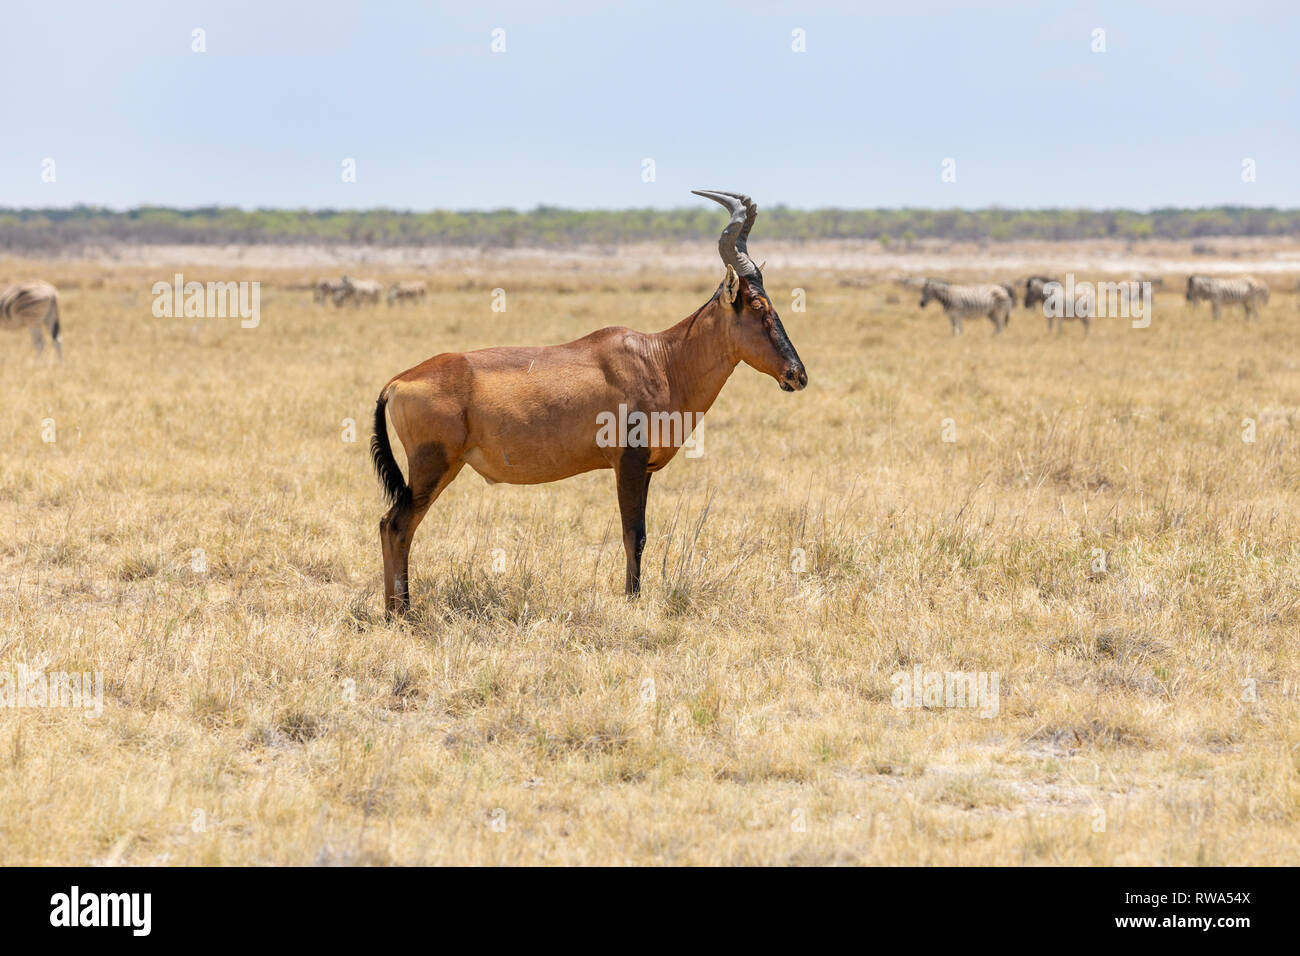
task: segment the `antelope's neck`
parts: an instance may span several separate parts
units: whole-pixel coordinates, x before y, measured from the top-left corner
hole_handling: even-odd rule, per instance
[[[739,361],[728,331],[730,326],[718,315],[716,300],[705,305],[701,310],[670,328],[653,336],[656,348],[662,353],[670,394],[671,410],[703,413],[709,409]]]

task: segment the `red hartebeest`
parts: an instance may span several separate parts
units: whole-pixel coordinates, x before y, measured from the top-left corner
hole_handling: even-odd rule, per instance
[[[680,430],[673,441],[654,441],[643,429],[619,427],[616,442],[605,427],[615,415],[624,420],[686,421],[686,433],[710,407],[739,361],[773,377],[784,391],[799,391],[808,383],[805,369],[764,287],[760,270],[747,254],[747,239],[758,209],[748,196],[714,191],[694,191],[723,205],[732,215],[717,244],[726,272],[715,294],[694,313],[665,331],[649,334],[619,327],[604,328],[570,343],[545,347],[504,347],[438,355],[388,381],[377,400],[371,452],[391,507],[380,523],[386,615],[402,614],[409,609],[408,557],[413,534],[434,501],[467,463],[490,483],[533,484],[554,481],[596,469],[614,469],[626,557],[626,593],[639,593],[641,556],[645,543],[645,509],[650,476],[670,462],[683,441]],[[407,454],[409,476],[405,480],[391,449],[385,411]]]

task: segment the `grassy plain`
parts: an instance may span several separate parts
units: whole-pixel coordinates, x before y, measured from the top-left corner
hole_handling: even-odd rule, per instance
[[[365,448],[375,395],[390,375],[440,351],[565,341],[607,324],[663,329],[711,295],[721,270],[703,259],[699,272],[607,275],[519,267],[504,275],[422,272],[433,292],[424,306],[336,311],[311,304],[307,271],[188,268],[186,279],[262,281],[261,324],[153,317],[149,288],[172,270],[66,262],[0,262],[5,279],[40,275],[62,288],[67,360],[35,359],[24,331],[0,335],[0,670],[102,671],[103,715],[53,708],[0,709],[0,863],[239,864],[1285,864],[1300,858],[1300,360],[1294,280],[1280,280],[1259,324],[1188,310],[1171,275],[1148,330],[1114,319],[1048,336],[1042,317],[1019,309],[1000,340],[980,321],[954,341],[941,314],[895,283],[826,270],[795,275],[768,264],[769,288],[810,373],[810,388],[793,396],[741,366],[702,425],[702,457],[676,460],[651,484],[644,598],[627,604],[612,473],[536,487],[488,486],[467,468],[420,527],[412,554],[414,620],[401,626],[382,622],[377,523],[383,508]],[[892,706],[893,675],[914,670],[997,673],[999,712]],[[807,312],[791,310],[792,287],[806,289]],[[507,290],[507,312],[490,311],[495,287]]]

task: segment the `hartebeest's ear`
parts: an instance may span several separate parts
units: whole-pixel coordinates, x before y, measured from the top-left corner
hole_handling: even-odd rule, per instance
[[[739,292],[739,285],[740,279],[734,268],[729,263],[726,267],[726,274],[723,281],[721,289],[721,300],[728,305],[733,304]]]

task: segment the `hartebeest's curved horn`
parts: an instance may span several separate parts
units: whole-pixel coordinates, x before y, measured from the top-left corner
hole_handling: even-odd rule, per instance
[[[693,194],[714,200],[729,211],[731,219],[720,235],[718,246],[721,257],[725,263],[734,267],[738,275],[747,277],[759,275],[760,271],[747,254],[747,237],[757,215],[757,206],[750,197],[740,194],[708,190],[692,190]]]

